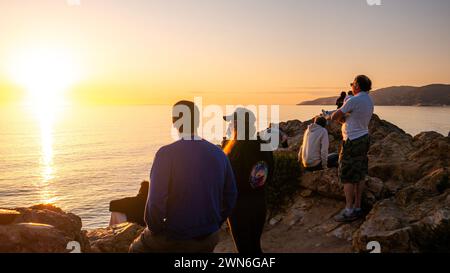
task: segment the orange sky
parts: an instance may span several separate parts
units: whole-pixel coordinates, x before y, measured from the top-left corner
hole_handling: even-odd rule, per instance
[[[33,51],[36,46],[52,49],[62,49],[76,61],[80,76],[68,89],[66,96],[73,101],[93,103],[148,104],[169,104],[179,99],[203,96],[205,103],[250,104],[294,104],[303,100],[332,95],[346,89],[357,73],[369,74],[377,88],[395,85],[421,85],[450,82],[450,36],[448,32],[450,1],[384,0],[382,6],[368,6],[365,0],[328,1],[276,0],[191,0],[157,1],[81,0],[81,6],[70,6],[63,0],[46,0],[36,1],[16,0],[0,2],[0,60],[0,102],[20,100],[26,92],[13,80],[10,71],[21,52]]]

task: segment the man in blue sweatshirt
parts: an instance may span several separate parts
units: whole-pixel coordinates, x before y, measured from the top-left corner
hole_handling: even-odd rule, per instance
[[[155,156],[150,176],[150,187],[145,214],[146,228],[130,247],[130,253],[152,252],[193,253],[201,253],[212,252],[219,240],[219,229],[231,213],[237,198],[237,192],[235,178],[229,161],[220,148],[197,136],[197,131],[199,120],[199,111],[193,102],[185,101],[179,101],[173,108],[173,125],[178,129],[181,139],[160,149]]]

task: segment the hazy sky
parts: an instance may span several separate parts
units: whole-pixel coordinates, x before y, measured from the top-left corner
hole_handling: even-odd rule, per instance
[[[75,59],[80,68],[81,76],[70,92],[70,96],[78,100],[103,102],[138,103],[171,103],[180,98],[192,99],[196,95],[202,95],[207,102],[222,103],[264,103],[289,104],[312,98],[332,95],[348,88],[354,76],[360,73],[370,75],[376,88],[397,85],[424,85],[432,83],[450,83],[450,0],[382,0],[382,6],[369,6],[365,0],[120,0],[80,0],[81,6],[71,6],[64,0],[0,0],[0,100],[21,95],[8,73],[9,67],[21,50],[33,50],[33,47],[62,48]]]

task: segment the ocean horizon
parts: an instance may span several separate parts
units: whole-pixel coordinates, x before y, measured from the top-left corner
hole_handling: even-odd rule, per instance
[[[136,195],[139,189],[140,182],[148,178],[154,155],[161,146],[173,142],[171,135],[171,105],[143,105],[139,106],[69,106],[50,114],[42,110],[40,115],[25,107],[4,107],[0,108],[0,186],[0,207],[4,208],[25,207],[41,203],[52,203],[66,211],[79,215],[83,222],[83,228],[88,229],[108,226],[109,220],[109,201],[116,199]],[[396,125],[413,136],[424,131],[435,131],[447,136],[450,130],[450,107],[434,107],[376,106],[375,111],[380,117]],[[280,121],[295,120],[306,121],[319,114],[322,109],[332,110],[336,106],[309,106],[281,105],[280,110]]]

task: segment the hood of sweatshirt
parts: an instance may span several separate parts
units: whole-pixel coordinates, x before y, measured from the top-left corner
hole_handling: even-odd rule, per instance
[[[311,131],[309,132],[314,132],[322,129],[323,127],[317,124],[313,123],[314,124],[310,124],[308,127],[308,129]]]

